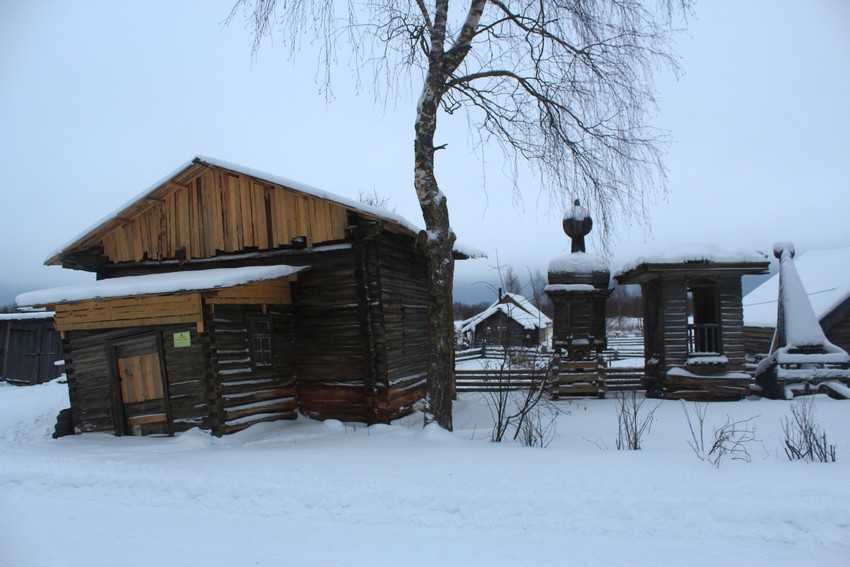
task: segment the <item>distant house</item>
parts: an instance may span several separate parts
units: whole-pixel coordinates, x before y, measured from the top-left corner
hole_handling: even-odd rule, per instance
[[[19,385],[33,385],[51,380],[61,375],[61,370],[55,363],[62,360],[62,347],[59,334],[54,328],[54,313],[42,311],[0,314],[0,380]]]
[[[551,330],[551,319],[536,308],[528,299],[518,294],[506,293],[484,311],[460,323],[460,331],[470,344],[478,345],[482,344],[497,345],[508,347],[529,347],[548,343]]]
[[[826,337],[830,342],[846,351],[850,351],[850,247],[807,252],[794,259],[795,266],[816,316]],[[743,300],[744,312],[744,338],[747,355],[762,355],[769,352],[777,321],[779,286],[779,274],[776,274],[746,295]]]
[[[426,260],[418,242],[419,228],[394,213],[368,206],[279,177],[212,159],[198,156],[54,254],[45,263],[97,273],[97,282],[20,295],[17,304],[48,306],[56,311],[56,327],[63,335],[73,431],[108,431],[121,434],[171,433],[198,426],[222,435],[259,422],[295,418],[298,412],[314,417],[382,423],[411,412],[425,392],[429,340]]]

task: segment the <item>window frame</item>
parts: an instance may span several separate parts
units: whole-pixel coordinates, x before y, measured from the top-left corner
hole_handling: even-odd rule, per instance
[[[246,325],[247,331],[249,352],[253,369],[266,368],[274,366],[274,344],[273,340],[274,330],[274,323],[270,314],[251,313],[246,316]],[[263,326],[267,327],[265,329],[259,328]]]

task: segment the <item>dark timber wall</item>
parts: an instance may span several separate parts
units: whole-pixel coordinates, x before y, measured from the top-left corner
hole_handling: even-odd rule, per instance
[[[475,342],[485,342],[491,345],[500,345],[510,347],[518,347],[529,346],[536,343],[538,331],[525,329],[523,326],[500,311],[498,311],[476,325],[475,334]],[[530,338],[525,337],[530,334]]]
[[[357,277],[357,269],[353,249],[323,253],[321,261],[311,263],[311,269],[304,273],[292,287],[296,332],[296,374],[298,378],[298,391],[299,409],[307,415],[319,419],[331,417],[338,419],[365,420],[371,413],[369,388],[364,377],[367,367],[361,324],[364,314],[361,308],[362,281]]]
[[[109,351],[112,342],[147,334],[160,334],[166,370],[168,389],[167,393],[174,431],[181,431],[196,426],[209,427],[209,398],[212,392],[209,387],[209,347],[207,337],[197,332],[194,326],[173,325],[169,326],[99,331],[68,331],[63,344],[66,357],[66,369],[72,412],[72,421],[75,432],[101,431],[120,432],[121,426],[115,418],[115,405],[120,402],[120,387],[115,376]],[[172,334],[178,332],[190,332],[191,347],[174,348]]]
[[[292,311],[290,306],[269,306],[265,314],[259,306],[225,305],[217,305],[207,308],[208,323],[207,328],[210,339],[214,391],[211,424],[213,431],[220,433],[229,433],[243,429],[255,423],[284,419],[294,419],[297,414],[293,336],[294,332]],[[271,365],[259,366],[254,363],[250,352],[248,322],[250,315],[270,319],[272,332],[271,341],[273,359]]]
[[[0,378],[14,384],[23,385],[33,385],[51,380],[61,375],[61,370],[54,363],[63,358],[60,334],[54,330],[52,317],[44,319],[8,319],[0,320]]]
[[[418,249],[414,249],[411,240],[397,235],[385,235],[376,240],[373,250],[378,259],[377,266],[378,278],[372,277],[380,286],[380,296],[383,314],[383,325],[379,325],[377,318],[373,319],[374,335],[383,339],[375,342],[380,350],[382,344],[386,351],[386,371],[387,389],[386,414],[378,416],[385,422],[410,413],[413,409],[413,404],[424,397],[426,388],[429,336],[427,321],[428,308],[427,281],[427,268],[424,256]]]
[[[293,286],[293,298],[296,334],[296,365],[299,410],[319,420],[329,417],[369,422],[385,422],[410,412],[414,403],[424,395],[428,350],[427,303],[427,278],[424,257],[409,238],[386,234],[372,235],[356,233],[352,249],[322,253],[321,261],[314,261]]]

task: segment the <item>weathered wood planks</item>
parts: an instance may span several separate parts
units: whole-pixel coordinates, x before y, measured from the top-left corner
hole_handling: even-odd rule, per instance
[[[133,207],[122,215],[120,224],[91,237],[92,243],[100,242],[110,263],[138,262],[144,259],[159,260],[179,258],[209,258],[221,253],[235,252],[247,248],[268,249],[291,245],[294,237],[306,237],[307,245],[344,239],[348,213],[343,206],[300,193],[242,174],[199,165],[184,180],[168,182],[145,207]]]

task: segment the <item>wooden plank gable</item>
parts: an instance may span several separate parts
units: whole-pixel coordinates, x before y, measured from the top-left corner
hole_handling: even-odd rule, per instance
[[[308,246],[324,242],[345,240],[348,210],[342,205],[243,174],[204,164],[197,163],[161,186],[145,198],[122,211],[120,216],[106,223],[76,243],[73,248],[64,252],[100,246],[109,263],[139,262],[145,260],[209,258],[224,253],[234,253],[246,250],[265,250],[290,245],[295,237],[305,237]]]

